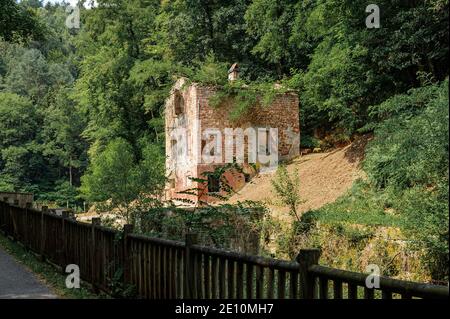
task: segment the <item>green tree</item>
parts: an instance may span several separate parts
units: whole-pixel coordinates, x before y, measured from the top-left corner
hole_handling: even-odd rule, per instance
[[[35,10],[31,7],[17,2],[13,0],[2,0],[0,3],[0,37],[7,41],[10,41],[23,39],[27,40],[29,38],[36,40],[40,40],[44,39],[44,34],[45,32],[41,22],[37,17]]]
[[[51,157],[57,161],[59,167],[65,170],[64,174],[70,186],[78,185],[80,176],[87,164],[87,152],[88,144],[82,137],[82,133],[85,127],[85,122],[80,113],[76,108],[74,103],[70,98],[70,90],[66,88],[61,88],[52,95],[49,105],[43,111],[43,124],[41,133],[42,143],[42,151],[44,156]]]
[[[83,133],[90,143],[92,152],[100,150],[111,140],[117,138],[124,138],[132,147],[134,153],[137,158],[141,151],[137,141],[151,133],[154,140],[161,132],[156,129],[149,131],[149,123],[160,128],[154,119],[161,118],[159,107],[163,104],[160,92],[168,91],[165,87],[165,82],[169,74],[165,69],[167,64],[149,61],[142,62],[152,57],[144,51],[146,36],[152,32],[153,22],[158,6],[158,2],[138,0],[132,1],[99,1],[97,9],[86,12],[84,28],[80,31],[77,41],[78,52],[82,57],[83,61],[80,66],[80,75],[75,85],[74,96],[88,123]],[[152,73],[156,69],[160,73]]]
[[[289,0],[276,1],[266,0],[255,0],[249,5],[245,14],[245,20],[247,24],[247,32],[258,40],[251,50],[253,54],[261,58],[268,63],[266,66],[274,70],[279,78],[290,74],[292,68],[297,69],[303,69],[307,67],[309,59],[307,55],[311,53],[311,42],[306,36],[299,39],[293,36],[301,32],[295,29],[299,25],[304,24],[304,17],[310,10],[310,1],[301,1],[301,2]]]
[[[35,152],[36,148],[34,141],[36,136],[37,124],[35,117],[35,111],[30,100],[12,93],[0,93],[0,186],[5,190],[22,190],[26,184],[36,173],[34,164],[40,161]]]
[[[248,34],[248,27],[244,17],[247,9],[251,1],[245,0],[220,1],[216,0],[201,1],[196,0],[179,0],[162,2],[160,13],[157,17],[156,22],[157,31],[151,38],[149,49],[160,54],[165,59],[188,66],[196,67],[207,59],[210,54],[216,61],[227,63],[230,67],[233,62],[239,62],[242,76],[249,80],[253,80],[261,76],[273,76],[276,72],[271,68],[267,68],[264,61],[251,53],[256,41],[253,35]]]
[[[360,0],[356,1],[324,0],[314,2],[311,12],[304,20],[306,34],[295,29],[293,36],[298,41],[312,36],[317,44],[311,57],[311,62],[306,70],[300,70],[297,85],[302,94],[301,118],[303,119],[305,133],[311,133],[311,129],[319,128],[327,130],[342,129],[348,136],[368,122],[367,111],[369,106],[379,104],[391,96],[406,92],[409,88],[421,85],[417,72],[431,73],[439,80],[443,80],[448,73],[448,67],[442,68],[438,65],[448,65],[448,46],[445,40],[449,32],[448,19],[448,1],[435,1],[415,2],[398,0],[394,1],[383,1],[376,3],[381,9],[381,29],[367,29],[365,22],[367,1]]]
[[[132,219],[132,213],[133,205],[139,205],[139,201],[149,196],[159,195],[163,187],[165,182],[163,166],[163,160],[154,146],[148,145],[144,147],[143,160],[139,162],[136,161],[131,145],[123,139],[118,138],[111,141],[102,152],[93,158],[87,174],[83,176],[81,190],[83,195],[92,202],[97,202],[102,208],[111,209],[117,209],[120,215],[129,223]]]

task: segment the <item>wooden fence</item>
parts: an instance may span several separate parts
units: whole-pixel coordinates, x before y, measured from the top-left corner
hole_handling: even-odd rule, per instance
[[[197,235],[187,234],[185,242],[171,241],[132,234],[132,225],[125,225],[123,232],[99,226],[99,219],[94,219],[92,224],[83,223],[70,219],[67,215],[57,216],[50,214],[45,207],[40,211],[9,204],[4,198],[0,203],[0,230],[11,239],[16,240],[45,260],[60,268],[63,273],[67,264],[75,264],[79,266],[81,279],[91,284],[95,291],[101,290],[113,294],[133,290],[137,298],[196,298],[200,299],[223,298],[231,299],[288,298],[320,299],[425,298],[448,298],[449,292],[448,287],[403,281],[380,276],[380,288],[369,289],[365,286],[367,274],[358,273],[324,267],[318,264],[320,253],[317,249],[301,250],[296,261],[287,261],[248,255],[197,245]]]

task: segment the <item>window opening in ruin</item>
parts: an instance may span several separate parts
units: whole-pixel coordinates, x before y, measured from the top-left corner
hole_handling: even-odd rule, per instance
[[[266,155],[270,155],[270,133],[269,129],[266,129]]]
[[[179,92],[181,91],[176,90],[175,93],[174,99],[175,113],[177,116],[183,113],[184,111],[184,100],[182,94]]]
[[[259,128],[258,131],[258,140],[259,144],[258,151],[260,154],[270,155],[270,129],[268,128]]]

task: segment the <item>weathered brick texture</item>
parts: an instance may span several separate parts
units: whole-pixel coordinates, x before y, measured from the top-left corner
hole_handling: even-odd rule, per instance
[[[299,140],[294,143],[289,137],[288,130],[294,133],[300,134],[299,119],[299,102],[297,94],[290,92],[277,94],[270,106],[266,107],[257,104],[249,110],[247,114],[237,121],[231,121],[228,116],[232,101],[224,101],[217,107],[210,106],[209,100],[216,93],[216,88],[194,84],[187,85],[185,79],[181,79],[174,85],[165,107],[166,159],[166,169],[170,181],[167,187],[166,196],[171,199],[178,198],[188,198],[196,202],[199,198],[195,196],[177,194],[178,192],[193,188],[203,188],[207,186],[191,181],[188,177],[203,178],[202,172],[211,171],[219,164],[207,164],[201,161],[201,151],[207,142],[202,140],[202,134],[208,129],[215,129],[221,132],[222,138],[222,158],[225,162],[225,151],[232,149],[236,152],[236,145],[226,147],[225,138],[225,128],[240,128],[245,129],[250,127],[257,128],[278,128],[278,150],[279,160],[291,159],[299,154]],[[236,172],[228,172],[224,176],[233,189],[238,190],[246,183],[244,174]],[[179,149],[180,142],[173,134],[178,131],[184,131],[186,136],[187,151],[178,155],[178,160],[175,159],[174,150]],[[244,164],[244,171],[250,175],[255,173],[251,166]],[[213,201],[214,198],[204,196],[201,200]],[[245,157],[247,160],[247,138],[245,138]]]

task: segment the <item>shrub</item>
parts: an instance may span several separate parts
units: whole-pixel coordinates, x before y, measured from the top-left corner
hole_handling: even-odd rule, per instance
[[[375,138],[369,145],[364,163],[364,168],[371,182],[378,188],[385,188],[389,186],[402,190],[419,185],[435,185],[439,180],[444,179],[448,180],[448,106],[448,80],[440,84],[412,90],[408,94],[394,97],[378,107],[378,113],[387,114],[387,109],[392,110],[397,108],[404,111],[399,112],[391,111],[394,115],[377,125],[375,132]]]
[[[301,134],[300,142],[300,146],[303,148],[315,148],[319,146],[320,142],[319,140],[314,137],[310,135],[305,134]]]
[[[369,178],[365,181],[357,181],[348,193],[334,202],[319,209],[303,214],[309,218],[330,225],[357,225],[399,227],[410,243],[409,248],[418,254],[429,275],[435,280],[448,281],[449,243],[448,168],[449,162],[448,93],[448,80],[438,84],[431,84],[411,90],[406,94],[398,95],[376,106],[370,108],[372,119],[371,129],[374,129],[374,138],[367,148],[363,167]],[[353,240],[357,242],[366,235],[354,234]]]
[[[408,232],[414,240],[412,245],[418,249],[426,249],[425,261],[434,279],[443,280],[448,280],[448,262],[449,258],[448,239],[448,227],[449,210],[448,201],[449,131],[448,123],[449,117],[448,80],[441,83],[411,90],[408,94],[399,96],[386,101],[379,107],[378,114],[392,113],[394,115],[380,123],[375,130],[375,139],[369,146],[364,166],[370,180],[377,189],[389,193],[395,208],[405,216]]]
[[[279,197],[283,204],[287,205],[289,207],[289,211],[292,216],[296,218],[299,223],[301,221],[300,216],[298,212],[298,205],[302,202],[301,198],[299,194],[299,189],[300,183],[298,170],[297,169],[290,175],[287,169],[284,165],[280,165],[277,170],[275,178],[272,181],[272,185],[276,193]]]

